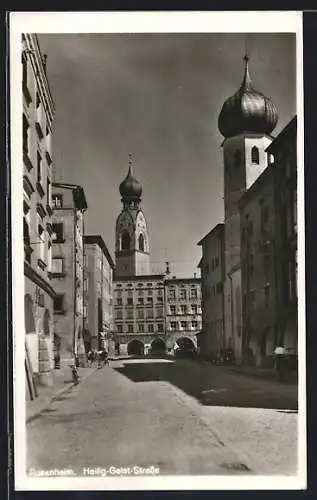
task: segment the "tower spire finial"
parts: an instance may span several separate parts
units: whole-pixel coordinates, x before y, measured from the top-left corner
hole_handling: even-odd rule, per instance
[[[133,154],[129,153],[129,158],[128,162],[129,168],[129,173],[133,174],[132,173],[132,163],[133,165],[132,160],[132,155]]]
[[[249,61],[250,59],[246,51],[243,58],[245,65],[244,77],[242,83],[241,87],[242,86],[244,88],[252,87],[251,78],[250,79],[249,68]]]

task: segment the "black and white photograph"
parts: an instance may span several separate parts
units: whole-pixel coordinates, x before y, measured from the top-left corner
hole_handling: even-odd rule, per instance
[[[20,490],[133,490],[306,489],[305,275],[302,37],[302,15],[298,12],[211,12],[32,12],[10,13],[10,57],[13,341],[14,353],[14,431],[15,489]]]

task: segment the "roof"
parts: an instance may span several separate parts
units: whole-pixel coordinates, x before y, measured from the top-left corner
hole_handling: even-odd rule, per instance
[[[88,207],[85,195],[84,190],[81,186],[73,184],[56,182],[53,182],[51,186],[56,187],[63,189],[68,189],[73,191],[73,197],[74,203],[76,208],[82,210],[86,210]]]
[[[99,246],[103,252],[109,263],[112,269],[116,269],[115,268],[114,262],[108,249],[101,235],[84,235],[84,244],[95,244]]]
[[[189,278],[169,278],[165,281],[168,283],[173,283],[171,284],[180,283],[194,283],[201,282],[201,278],[199,277],[191,277]]]
[[[280,133],[272,142],[266,149],[266,153],[271,153],[275,151],[280,145],[280,143],[287,139],[291,134],[296,134],[297,128],[297,115],[295,115],[291,120],[283,129]]]
[[[156,280],[161,280],[165,278],[165,274],[155,274],[151,275],[140,275],[136,276],[114,277],[114,281],[118,282],[121,281],[142,281],[149,280],[147,281]]]
[[[219,223],[208,232],[197,244],[198,245],[202,245],[202,244],[204,241],[206,239],[214,233],[219,232],[223,232],[224,230],[224,223]]]

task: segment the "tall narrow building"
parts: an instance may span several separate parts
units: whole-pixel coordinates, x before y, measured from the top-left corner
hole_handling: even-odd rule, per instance
[[[150,256],[149,237],[146,220],[143,212],[141,208],[141,203],[142,187],[132,174],[132,162],[130,158],[128,174],[120,185],[119,190],[122,197],[122,210],[117,219],[116,226],[116,240],[115,247],[116,269],[116,277],[120,278],[150,274]]]
[[[242,358],[242,302],[241,289],[240,236],[241,232],[240,227],[239,200],[244,193],[256,180],[266,168],[268,164],[267,154],[266,150],[272,141],[271,133],[277,124],[278,117],[276,109],[272,101],[254,88],[249,74],[248,57],[244,56],[245,68],[243,80],[238,90],[226,100],[222,107],[218,121],[219,132],[224,136],[223,148],[224,162],[224,194],[225,216],[225,281],[224,285],[225,337],[226,347],[233,349],[238,363]]]

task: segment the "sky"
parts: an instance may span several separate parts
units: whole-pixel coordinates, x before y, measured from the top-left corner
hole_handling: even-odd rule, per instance
[[[201,255],[201,249],[197,242],[218,223],[224,221],[222,139],[217,127],[218,116],[224,101],[238,89],[243,77],[244,68],[243,57],[247,47],[250,73],[255,88],[272,99],[278,109],[279,121],[273,135],[277,135],[296,113],[296,43],[294,34],[221,34],[217,33],[169,34],[129,34],[38,34],[41,51],[47,54],[47,74],[56,110],[53,140],[53,154],[55,169],[55,180],[79,184],[84,188],[88,206],[85,218],[85,234],[100,234],[114,258],[115,223],[122,206],[118,189],[128,170],[129,153],[133,158],[133,173],[143,186],[142,207],[148,224],[150,237],[152,273],[165,271],[165,261],[170,261],[171,273],[179,277],[200,274],[197,268]]]

